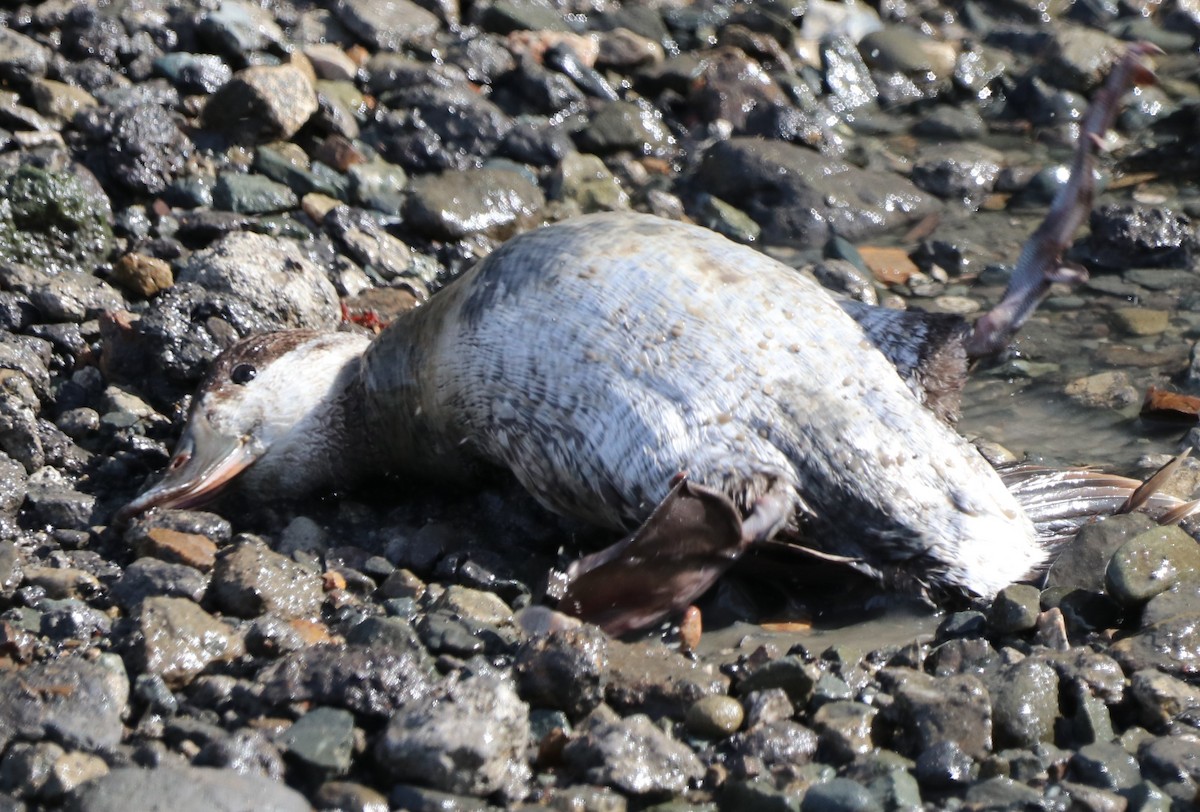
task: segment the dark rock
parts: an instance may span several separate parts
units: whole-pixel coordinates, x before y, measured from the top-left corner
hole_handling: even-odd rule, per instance
[[[763,227],[764,239],[775,242],[797,243],[810,246],[821,244],[833,233],[854,241],[898,226],[936,210],[936,204],[907,180],[884,172],[863,170],[791,144],[736,138],[716,144],[704,154],[695,179],[709,192],[747,212]]]
[[[1090,235],[1084,247],[1085,256],[1091,261],[1107,267],[1124,268],[1133,265],[1140,267],[1184,267],[1200,241],[1197,231],[1188,218],[1169,209],[1133,203],[1129,204],[1107,204],[1097,207],[1090,215]]]
[[[160,105],[142,104],[112,111],[99,109],[82,114],[77,120],[94,146],[89,162],[100,174],[109,176],[129,192],[140,195],[158,195],[163,193],[183,169],[192,153],[194,144],[182,131],[171,114]]]
[[[972,810],[1007,810],[1027,808],[1035,808],[1041,804],[1041,795],[1039,791],[1004,777],[995,777],[972,785],[967,791],[964,799]]]
[[[197,34],[217,49],[235,59],[242,60],[247,58],[251,52],[281,47],[285,42],[285,36],[269,10],[238,0],[224,0],[217,9],[203,12],[198,22]]]
[[[511,119],[496,105],[462,84],[447,87],[423,86],[396,88],[384,100],[392,110],[366,134],[378,143],[381,154],[410,172],[425,172],[473,167],[495,152],[512,125]]]
[[[140,558],[128,566],[112,587],[112,594],[117,603],[128,611],[133,611],[148,597],[156,596],[188,599],[197,602],[203,597],[208,582],[204,574],[190,566],[170,563],[151,558]]]
[[[1111,653],[1128,671],[1137,671],[1149,668],[1157,668],[1169,674],[1180,676],[1200,673],[1200,627],[1197,623],[1197,615],[1190,613],[1171,617],[1144,628],[1134,635],[1119,641],[1112,646]]]
[[[410,0],[339,0],[334,5],[334,11],[347,28],[376,50],[399,51],[405,46],[438,30],[440,23],[434,14]]]
[[[1001,168],[1002,156],[998,151],[976,145],[948,146],[940,145],[919,155],[913,165],[912,180],[917,187],[948,200],[961,202],[971,209],[977,209],[992,191]]]
[[[1040,591],[1035,587],[1030,585],[1014,584],[1002,589],[990,607],[988,619],[992,629],[1002,633],[1026,631],[1035,627],[1040,609]]]
[[[806,792],[800,807],[801,812],[883,812],[883,807],[861,783],[845,778],[834,778],[828,781],[814,785]]]
[[[922,785],[935,789],[951,789],[966,785],[973,780],[976,769],[975,761],[962,751],[954,741],[942,740],[917,755],[914,771],[915,777]]]
[[[1200,739],[1192,735],[1150,739],[1138,748],[1137,760],[1144,778],[1164,788],[1177,787],[1180,791],[1179,796],[1190,799],[1195,797],[1200,785]]]
[[[322,223],[325,230],[352,259],[370,273],[388,281],[406,277],[420,296],[424,297],[427,293],[425,281],[415,277],[417,272],[412,253],[404,243],[386,232],[377,219],[365,212],[345,206],[338,206],[327,214]]]
[[[235,812],[246,808],[247,799],[253,799],[255,808],[275,810],[279,812],[308,812],[311,808],[302,795],[279,783],[260,776],[239,774],[236,770],[171,766],[154,769],[120,768],[77,788],[68,799],[65,808],[74,812],[127,812],[131,809],[159,809],[168,798],[170,808],[176,812]]]
[[[430,693],[433,676],[432,665],[423,651],[396,651],[355,646],[315,646],[285,656],[262,671],[258,677],[264,700],[281,705],[297,702],[308,702],[345,708],[354,712],[376,717],[387,716],[398,708],[407,706],[424,698]]]
[[[785,719],[754,727],[737,734],[731,739],[730,744],[734,751],[743,756],[754,757],[770,770],[787,774],[812,761],[817,751],[819,740],[817,734],[800,723]]]
[[[916,755],[942,741],[954,741],[962,751],[973,758],[983,758],[992,747],[991,703],[987,690],[977,677],[965,674],[937,679],[919,672],[902,669],[884,669],[880,674],[885,677],[895,701],[890,712],[896,725],[896,738],[899,752]]]
[[[1151,730],[1160,730],[1181,715],[1200,707],[1200,688],[1166,674],[1153,670],[1141,670],[1132,674],[1130,692],[1138,708],[1142,724]]]
[[[662,153],[671,143],[673,139],[662,120],[662,114],[649,105],[622,101],[613,101],[599,108],[591,118],[589,125],[576,134],[576,140],[581,150],[599,155],[625,150],[641,155],[654,155]]]
[[[1047,574],[1045,587],[1066,587],[1096,591],[1103,590],[1106,569],[1111,556],[1122,544],[1155,526],[1154,521],[1144,514],[1132,513],[1118,516],[1113,516],[1085,525],[1060,553]]]
[[[1131,788],[1142,780],[1137,761],[1117,743],[1103,742],[1084,746],[1072,757],[1069,766],[1072,775],[1081,782],[1102,788],[1119,790]]]
[[[324,810],[347,810],[351,812],[388,812],[389,807],[387,798],[369,787],[355,782],[345,781],[328,781],[323,784],[313,793],[312,800],[316,808]]]
[[[283,760],[277,748],[260,731],[249,729],[234,731],[231,735],[215,738],[203,746],[192,761],[193,766],[229,768],[243,775],[259,775],[277,781],[282,781],[284,770]]]
[[[588,718],[563,751],[563,759],[570,770],[582,780],[611,787],[633,795],[680,794],[703,775],[703,765],[690,749],[669,737],[645,715],[637,714],[621,719],[602,707]]]
[[[813,716],[812,723],[819,735],[819,745],[824,756],[836,763],[848,762],[861,755],[871,752],[875,745],[873,738],[873,725],[878,709],[860,702],[844,701],[833,701],[822,705]]]
[[[583,718],[603,701],[607,678],[609,638],[593,626],[582,626],[578,628],[554,632],[544,637],[536,637],[524,643],[518,651],[514,664],[520,693],[523,699],[534,706],[564,710],[572,719]]]
[[[194,94],[211,94],[228,82],[232,75],[232,70],[220,57],[209,54],[196,54],[181,52],[175,52],[162,55],[154,60],[154,69],[168,79],[181,93]]]
[[[992,726],[996,747],[1030,747],[1040,742],[1053,741],[1055,720],[1059,717],[1059,681],[1057,672],[1046,662],[1029,657],[1000,672],[992,683]]]
[[[0,751],[16,738],[37,741],[50,737],[66,746],[96,751],[110,750],[120,742],[122,735],[122,719],[127,710],[130,683],[120,659],[112,655],[102,655],[97,661],[73,656],[0,671]]]
[[[120,295],[104,281],[87,273],[68,268],[56,273],[39,267],[13,263],[0,267],[0,285],[27,298],[34,306],[43,320],[57,322],[81,322],[105,310],[121,308],[125,303]]]
[[[296,207],[299,201],[295,193],[288,187],[260,175],[236,173],[222,173],[213,188],[213,205],[221,209],[246,214],[263,214],[289,210]]]
[[[449,792],[479,796],[496,795],[512,800],[524,797],[530,776],[525,750],[530,737],[528,708],[507,682],[493,676],[474,676],[453,684],[433,702],[416,703],[403,707],[394,714],[377,746],[376,757],[390,774],[402,780],[415,780]]]
[[[738,684],[738,692],[742,694],[779,688],[785,691],[790,701],[797,706],[804,706],[812,695],[815,682],[811,670],[800,656],[786,656],[781,658],[764,663],[755,669]]]

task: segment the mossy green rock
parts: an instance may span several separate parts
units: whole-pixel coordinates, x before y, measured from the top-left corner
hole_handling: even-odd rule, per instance
[[[13,169],[0,169],[0,262],[28,264],[53,273],[65,270],[92,271],[94,266],[104,261],[112,249],[111,208],[108,200],[100,190],[69,170],[49,170],[26,164]]]

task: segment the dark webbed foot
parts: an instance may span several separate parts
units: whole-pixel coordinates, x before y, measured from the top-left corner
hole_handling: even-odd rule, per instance
[[[1094,164],[1096,152],[1117,114],[1121,97],[1135,85],[1152,83],[1154,75],[1142,58],[1162,51],[1151,43],[1134,43],[1116,66],[1094,98],[1082,125],[1068,183],[1057,194],[1045,219],[1023,247],[1020,257],[1001,302],[976,322],[966,348],[972,361],[992,355],[1004,348],[1040,303],[1054,282],[1077,282],[1088,278],[1085,269],[1063,265],[1062,256],[1079,227],[1090,213],[1095,192]]]
[[[734,504],[724,493],[680,479],[639,530],[611,547],[575,561],[567,571],[567,589],[559,603],[560,610],[602,627],[609,634],[618,635],[651,625],[667,615],[684,610],[730,568],[750,544],[771,537],[788,519],[792,504],[783,494],[769,493],[759,500],[744,520]]]

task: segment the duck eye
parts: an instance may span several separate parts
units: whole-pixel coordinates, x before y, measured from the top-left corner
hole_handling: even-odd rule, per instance
[[[233,368],[230,375],[230,379],[234,384],[243,385],[249,382],[255,378],[257,374],[256,368],[249,364],[239,364]]]

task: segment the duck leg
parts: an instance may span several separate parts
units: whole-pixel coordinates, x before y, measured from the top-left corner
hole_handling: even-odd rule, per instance
[[[602,627],[608,633],[615,636],[644,627],[688,606],[729,569],[751,543],[769,538],[788,521],[792,507],[786,494],[769,492],[757,501],[744,519],[729,497],[718,491],[683,479],[676,483],[667,496],[638,530],[613,546],[575,561],[567,570],[567,589],[559,603],[560,610]]]
[[[1053,282],[1078,282],[1088,278],[1085,269],[1064,265],[1062,256],[1082,222],[1090,213],[1095,192],[1094,168],[1096,151],[1101,146],[1103,137],[1114,121],[1121,97],[1135,85],[1152,83],[1154,75],[1142,58],[1162,51],[1150,43],[1134,43],[1128,50],[1094,98],[1082,125],[1068,183],[1057,194],[1046,217],[1023,247],[1020,257],[1001,302],[976,322],[973,333],[966,344],[969,359],[977,360],[994,354],[1004,348],[1046,295]]]

